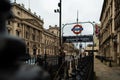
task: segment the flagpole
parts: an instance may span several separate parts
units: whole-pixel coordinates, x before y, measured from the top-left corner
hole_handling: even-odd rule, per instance
[[[77,24],[78,24],[78,20],[79,14],[78,13],[79,13],[77,9]]]
[[[79,48],[79,56],[81,54],[81,50],[82,46],[80,41]],[[76,20],[78,25],[79,17],[78,19],[79,15],[79,11],[77,9],[77,19]],[[78,34],[75,36],[80,36]],[[78,41],[77,45],[79,43]],[[80,35],[82,34],[81,32]]]
[[[78,9],[77,11],[77,16],[76,21],[78,25]],[[78,46],[78,43],[76,43],[76,46]],[[75,35],[78,36],[78,34]]]

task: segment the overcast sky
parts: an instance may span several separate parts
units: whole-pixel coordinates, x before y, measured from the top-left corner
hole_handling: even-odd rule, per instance
[[[78,17],[80,22],[88,21],[92,21],[99,22],[99,19],[101,12],[103,1],[104,0],[62,0],[62,24],[67,23],[75,22],[77,17],[77,9],[79,13],[79,17]],[[44,21],[44,27],[47,28],[50,26],[48,25],[59,25],[59,15],[58,13],[54,13],[54,9],[57,9],[58,7],[58,3],[60,0],[16,0],[17,2],[18,3],[23,4],[21,3],[25,4],[25,6],[28,10],[29,5],[29,1],[30,1],[30,7],[32,11],[32,12],[36,12],[38,16],[39,15],[40,15],[42,19],[43,17]],[[10,0],[13,1],[15,0]]]
[[[78,18],[80,22],[84,22],[89,21],[93,22],[94,21],[97,23],[99,23],[99,20],[100,16],[103,3],[103,0],[62,0],[62,24],[76,22],[77,14],[77,10],[79,13],[79,14]],[[43,20],[44,18],[44,26],[45,28],[49,28],[49,25],[55,26],[53,25],[59,25],[59,13],[54,13],[54,9],[57,9],[58,7],[58,3],[60,0],[15,0],[18,2],[17,3],[23,4],[21,3],[25,4],[25,6],[28,10],[29,6],[31,7],[30,8],[32,12],[36,12],[38,16],[39,14]],[[82,34],[92,34],[92,25],[90,24],[80,24],[82,25],[84,29],[83,28]],[[74,25],[69,25],[64,28],[64,35],[68,35],[71,34],[75,35],[73,33],[71,30]],[[14,0],[10,0],[13,2]],[[30,5],[29,2],[29,1],[30,1]]]

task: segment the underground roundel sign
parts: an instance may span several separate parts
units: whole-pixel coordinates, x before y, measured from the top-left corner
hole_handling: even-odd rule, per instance
[[[83,29],[81,25],[76,24],[71,30],[71,32],[72,30],[74,34],[80,34]]]

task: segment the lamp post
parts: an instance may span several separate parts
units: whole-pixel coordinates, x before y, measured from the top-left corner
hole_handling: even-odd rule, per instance
[[[55,13],[59,13],[59,41],[60,53],[61,54],[62,45],[61,42],[61,24],[62,16],[61,18],[62,13],[61,9],[62,11],[62,5],[61,7],[62,3],[62,0],[60,0],[60,2],[58,4],[59,9],[54,10]]]
[[[62,13],[61,9],[62,11],[62,5],[61,7],[62,3],[62,0],[60,0],[59,4],[58,2],[59,12],[59,39],[60,37],[59,41],[60,40],[59,44],[60,42],[60,48],[61,46],[61,22],[62,18],[61,17]]]
[[[59,13],[59,55],[60,57],[62,53],[62,49],[61,38],[61,24],[62,16],[61,18],[62,13],[61,9],[62,10],[61,4],[62,6],[62,0],[60,0],[60,2],[58,4],[59,9],[55,9],[54,11],[55,13]]]
[[[61,39],[62,41],[61,34],[61,29],[62,15],[62,0],[60,0],[60,2],[58,4],[59,9],[54,10],[55,13],[59,13],[59,52],[58,57],[59,55],[58,60],[58,66],[61,66],[63,63],[64,58],[62,53],[63,51],[62,43]],[[61,74],[63,74],[63,72],[64,71],[60,70],[59,74],[61,78]],[[61,80],[61,79],[60,78],[60,80]]]

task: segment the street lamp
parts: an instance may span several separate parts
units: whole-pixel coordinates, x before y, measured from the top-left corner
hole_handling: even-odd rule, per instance
[[[59,9],[55,9],[54,11],[55,13],[59,13],[59,42],[60,52],[60,56],[62,51],[61,48],[62,50],[61,38],[61,24],[62,16],[61,18],[62,13],[61,9],[62,10],[61,4],[62,6],[62,0],[60,0],[60,2],[58,4]]]
[[[61,7],[62,3],[62,0],[60,0],[60,2],[58,4],[59,9],[54,10],[55,13],[59,13],[59,48],[60,46],[59,51],[58,64],[58,66],[61,66],[63,63],[64,58],[63,53],[62,43],[61,38],[62,40],[61,35],[61,24],[62,20],[61,22],[62,18],[61,14],[62,16],[62,10],[61,12],[62,8],[62,5]],[[60,73],[60,77],[62,73],[63,75],[63,73],[60,69],[59,75]]]

